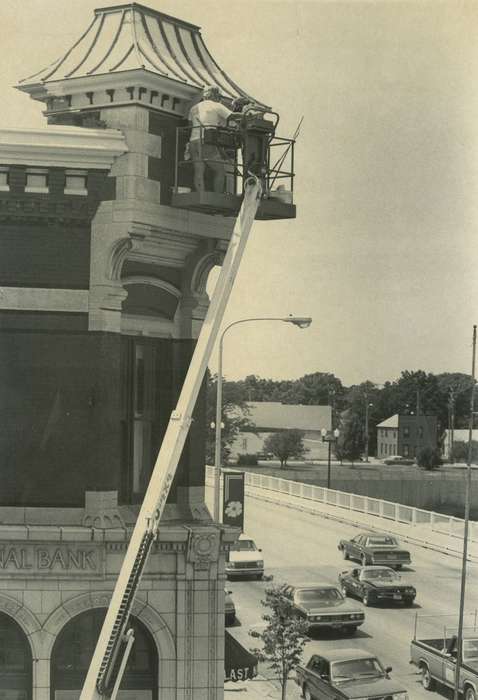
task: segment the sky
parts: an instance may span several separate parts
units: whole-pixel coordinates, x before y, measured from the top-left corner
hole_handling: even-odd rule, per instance
[[[478,320],[478,1],[372,2],[249,0],[234,3],[212,0],[144,0],[143,4],[199,25],[207,46],[222,68],[247,92],[281,113],[280,135],[290,136],[302,115],[304,119],[295,152],[297,219],[255,223],[223,324],[243,318],[296,315],[313,317],[312,327],[304,331],[280,322],[251,322],[227,332],[224,349],[224,373],[229,380],[252,374],[275,379],[290,379],[317,371],[334,373],[347,385],[367,380],[379,383],[397,378],[404,369],[436,372],[470,372],[472,327]],[[3,49],[0,85],[3,96],[0,126],[37,127],[45,124],[40,104],[12,88],[19,80],[46,66],[67,50],[89,24],[94,8],[119,4],[108,0],[3,0],[0,4],[0,35]]]

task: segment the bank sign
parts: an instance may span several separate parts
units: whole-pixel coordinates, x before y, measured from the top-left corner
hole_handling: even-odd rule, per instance
[[[104,573],[104,553],[103,548],[100,544],[77,545],[73,544],[31,543],[13,543],[0,543],[0,577],[24,576],[45,577],[101,577]]]

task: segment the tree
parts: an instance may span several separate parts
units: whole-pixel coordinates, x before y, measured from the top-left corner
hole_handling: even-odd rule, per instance
[[[247,406],[242,388],[237,382],[227,382],[223,380],[222,391],[222,421],[224,426],[221,432],[221,460],[224,465],[230,451],[230,447],[238,433],[242,431],[254,432],[255,428],[248,418],[249,410]],[[216,418],[217,375],[212,376],[207,371],[206,389],[207,417],[206,459],[209,464],[214,464],[215,452],[215,431],[210,424],[215,424]]]
[[[307,632],[307,622],[295,615],[292,601],[284,595],[280,586],[275,585],[265,589],[265,599],[260,602],[270,611],[261,617],[268,624],[262,632],[254,630],[249,631],[250,636],[261,640],[263,648],[251,650],[260,661],[267,662],[270,668],[277,674],[277,678],[281,686],[281,699],[286,700],[287,683],[290,673],[301,661],[304,647],[308,641]]]
[[[437,467],[441,465],[441,458],[440,451],[436,448],[429,447],[425,447],[418,451],[417,458],[417,462],[418,466],[423,468],[427,470],[432,470]]]
[[[281,462],[281,467],[285,466],[289,457],[294,457],[298,459],[302,458],[305,454],[305,450],[303,442],[304,433],[296,429],[286,429],[288,430],[279,431],[268,436],[264,443],[264,451],[273,453]]]
[[[363,423],[360,417],[349,408],[341,414],[340,430],[340,434],[335,446],[335,452],[336,456],[340,461],[344,460],[352,462],[352,463],[360,457],[364,449],[365,442],[364,435],[364,428]]]

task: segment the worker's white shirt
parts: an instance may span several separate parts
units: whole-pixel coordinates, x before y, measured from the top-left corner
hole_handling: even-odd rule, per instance
[[[201,129],[198,127],[214,126],[212,127],[226,126],[228,117],[232,112],[226,107],[222,103],[211,100],[203,100],[192,107],[189,113],[189,120],[192,125],[190,140],[199,140],[201,135]]]

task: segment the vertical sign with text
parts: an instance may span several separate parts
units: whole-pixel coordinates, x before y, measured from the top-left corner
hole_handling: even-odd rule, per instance
[[[234,471],[229,471],[223,470],[223,523],[238,527],[243,531],[244,527],[244,472]]]

